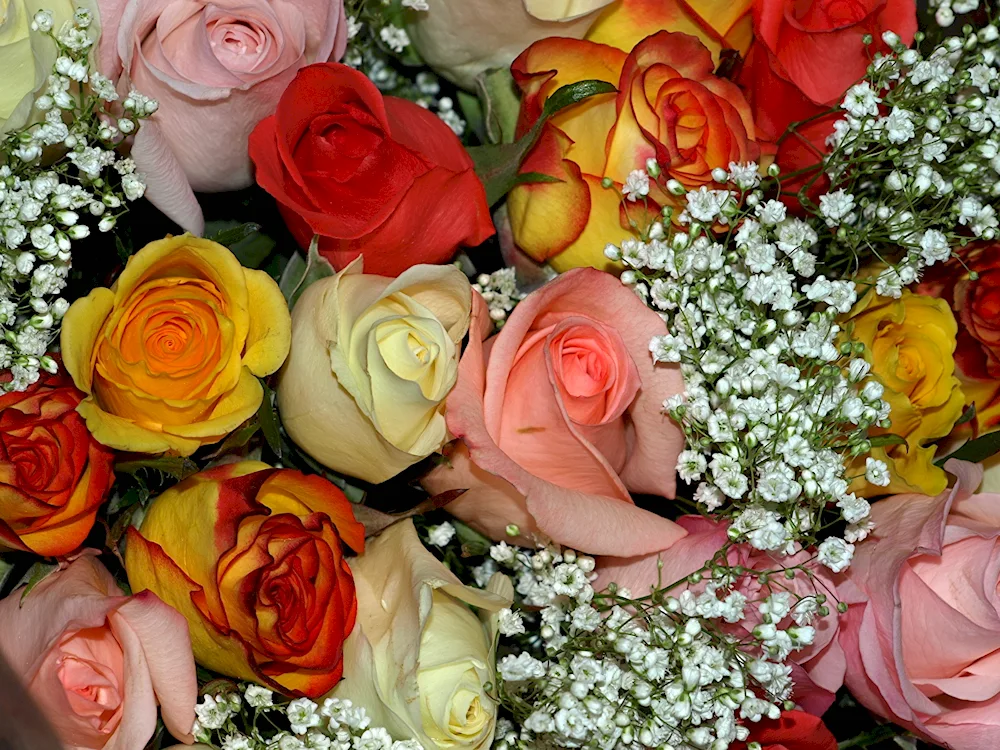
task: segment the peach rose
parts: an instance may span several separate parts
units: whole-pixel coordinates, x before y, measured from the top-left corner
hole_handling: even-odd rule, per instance
[[[279,369],[290,347],[291,321],[287,305],[275,281],[262,271],[244,269],[229,249],[210,241],[186,235],[152,242],[131,257],[112,289],[97,287],[87,296],[74,302],[64,318],[61,339],[65,366],[79,389],[90,395],[77,407],[95,438],[109,447],[135,452],[191,454],[202,445],[217,442],[254,414],[262,403],[263,389],[258,379]]]
[[[45,577],[21,602],[22,590],[17,590],[0,602],[0,649],[69,750],[135,750],[144,746],[156,730],[158,703],[165,726],[176,738],[190,741],[197,697],[197,682],[187,625],[183,617],[150,592],[131,597],[123,596],[112,575],[88,552],[64,568]]]
[[[875,525],[874,537],[859,545],[839,591],[849,607],[839,638],[847,656],[846,684],[854,697],[867,708],[938,745],[966,750],[992,750],[1000,745],[1000,665],[996,656],[1000,649],[1000,494],[972,494],[983,476],[979,466],[952,460],[945,467],[958,478],[954,487],[934,497],[910,494],[896,496],[873,504],[872,514]]]
[[[99,69],[117,83],[123,97],[134,87],[160,104],[156,117],[143,123],[136,136],[131,155],[147,180],[146,197],[170,218],[190,232],[201,234],[204,220],[193,191],[216,192],[243,188],[253,184],[247,146],[248,136],[258,122],[273,112],[279,96],[301,67],[341,57],[346,47],[346,18],[342,0],[98,0],[105,27],[99,47]]]
[[[476,295],[469,342],[460,363],[458,381],[446,403],[448,430],[461,440],[444,463],[427,475],[425,485],[433,494],[457,488],[469,490],[448,507],[456,516],[497,540],[505,537],[507,524],[517,524],[526,543],[550,539],[589,553],[640,555],[663,548],[686,533],[673,522],[634,506],[629,491],[674,497],[675,463],[683,444],[682,432],[662,411],[662,401],[684,389],[677,366],[654,366],[648,351],[650,338],[664,331],[663,321],[612,276],[590,269],[579,269],[551,281],[518,305],[498,335],[484,341],[491,327],[484,301]]]
[[[557,114],[546,123],[542,136],[523,162],[522,173],[538,172],[559,179],[555,182],[538,182],[519,185],[509,193],[508,211],[516,245],[539,262],[547,261],[558,271],[581,265],[608,267],[602,248],[632,235],[618,193],[632,170],[644,170],[648,159],[655,159],[664,171],[660,183],[672,177],[691,189],[712,183],[711,170],[735,162],[758,161],[762,153],[748,105],[737,85],[713,75],[715,67],[710,52],[697,38],[681,33],[659,32],[641,41],[628,55],[613,47],[586,41],[547,39],[530,46],[513,64],[512,73],[523,94],[518,130],[523,133],[539,118],[546,99],[561,86],[590,78],[615,83],[619,93],[594,96]],[[675,199],[654,182],[649,197],[661,205]],[[602,187],[603,178],[610,178],[619,190]]]

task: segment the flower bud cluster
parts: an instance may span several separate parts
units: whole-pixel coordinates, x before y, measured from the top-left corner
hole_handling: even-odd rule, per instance
[[[120,98],[109,80],[90,69],[90,55],[94,40],[90,11],[78,9],[71,24],[55,30],[51,12],[39,11],[32,20],[32,29],[48,36],[59,52],[45,91],[36,99],[37,122],[0,140],[0,336],[0,369],[10,369],[13,378],[2,386],[6,390],[22,390],[38,379],[41,370],[55,372],[56,362],[46,355],[58,334],[60,323],[70,304],[60,296],[70,271],[73,243],[89,236],[95,224],[99,232],[111,232],[129,202],[140,198],[146,188],[131,159],[118,157],[114,148],[156,110],[155,102],[133,91],[125,101],[119,118],[110,116],[106,107]]]
[[[353,705],[351,701],[332,698],[325,699],[321,706],[306,698],[288,701],[278,698],[269,690],[258,685],[242,684],[235,689],[203,696],[196,707],[197,718],[193,732],[197,741],[211,744],[224,750],[420,750],[420,744],[414,740],[395,741],[384,728],[371,726],[371,719],[363,707]]]
[[[509,267],[501,269],[490,274],[480,274],[473,285],[473,289],[481,294],[489,309],[490,315],[497,328],[501,327],[509,314],[525,295],[518,290],[515,272],[514,268]]]

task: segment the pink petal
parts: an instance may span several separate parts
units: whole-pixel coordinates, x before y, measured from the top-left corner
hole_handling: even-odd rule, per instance
[[[199,204],[178,160],[154,119],[145,121],[136,134],[131,154],[139,172],[143,174],[147,185],[145,195],[148,200],[169,218],[187,231],[200,236],[204,230],[204,218]]]

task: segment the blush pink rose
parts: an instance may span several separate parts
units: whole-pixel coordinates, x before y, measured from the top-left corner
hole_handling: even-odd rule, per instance
[[[197,680],[186,620],[149,591],[133,597],[124,596],[109,573],[92,554],[86,553],[42,581],[21,601],[21,589],[0,601],[0,651],[23,681],[31,695],[56,730],[67,750],[133,750],[144,747],[156,729],[158,703],[167,729],[177,738],[190,742],[197,698]]]
[[[805,550],[783,558],[743,545],[729,547],[727,562],[731,567],[742,566],[747,572],[735,586],[752,603],[767,597],[756,573],[804,565],[813,575],[811,581],[802,571],[790,580],[779,573],[780,589],[802,598],[824,595],[829,614],[815,617],[809,624],[815,629],[814,643],[804,649],[793,651],[787,662],[793,669],[794,700],[810,713],[821,715],[829,708],[844,682],[846,659],[837,638],[840,618],[836,610],[836,586],[829,571],[812,562],[813,555]],[[712,559],[728,542],[728,524],[715,522],[700,516],[685,516],[676,521],[689,534],[664,550],[633,557],[603,557],[598,559],[596,589],[600,590],[613,583],[626,588],[638,596],[643,595],[658,583],[665,587],[686,578]],[[761,622],[755,605],[749,604],[746,609],[746,618],[733,629],[746,633]],[[782,630],[796,623],[789,616],[777,624]],[[685,585],[672,588],[671,595],[677,596],[689,586]],[[696,593],[704,590],[704,584],[699,584]]]
[[[446,403],[448,430],[460,440],[446,462],[425,477],[425,485],[433,494],[453,489],[469,490],[447,507],[454,515],[495,539],[505,538],[507,524],[517,524],[524,543],[549,539],[585,552],[639,554],[662,548],[685,534],[681,526],[634,505],[630,492],[674,497],[676,459],[683,446],[682,432],[662,411],[662,401],[684,389],[677,366],[654,366],[649,353],[650,338],[665,331],[663,321],[612,275],[584,267],[559,276],[520,303],[497,335],[484,341],[491,325],[483,300],[476,294],[469,343],[460,363],[458,381]]]
[[[257,123],[274,112],[279,97],[300,67],[341,57],[346,47],[346,22],[343,0],[98,0],[104,28],[99,48],[99,70],[116,82],[123,97],[133,88],[159,102],[159,109],[153,118],[144,122],[135,137],[132,156],[147,182],[146,198],[186,230],[201,234],[204,219],[193,191],[213,192],[240,189],[253,184],[247,139]]]
[[[973,494],[983,478],[980,466],[951,460],[944,467],[958,478],[953,488],[935,497],[907,494],[874,503],[872,513],[875,526],[873,538],[859,545],[840,591],[850,606],[839,637],[847,656],[847,686],[858,701],[877,714],[906,727],[937,745],[965,750],[995,750],[1000,742],[1000,494]]]

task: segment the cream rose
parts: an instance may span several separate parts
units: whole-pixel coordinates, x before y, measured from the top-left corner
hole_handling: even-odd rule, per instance
[[[471,286],[463,273],[453,266],[415,265],[395,279],[364,274],[360,258],[338,274],[311,284],[293,309],[291,352],[278,384],[278,404],[284,426],[292,439],[315,459],[333,470],[374,483],[384,481],[441,448],[448,438],[444,415],[444,400],[456,382],[460,344],[468,329],[471,309]]]
[[[426,750],[445,748],[479,750],[492,746],[497,708],[486,687],[495,681],[496,612],[510,605],[514,590],[507,576],[495,574],[486,591],[467,587],[423,546],[410,519],[391,526],[367,546],[365,554],[352,560],[358,603],[357,625],[344,646],[344,677],[330,695],[365,707],[374,726],[383,726],[397,739],[417,739]],[[479,617],[471,611],[470,605],[479,609]]]
[[[0,135],[21,128],[30,120],[35,95],[46,82],[58,55],[56,45],[40,31],[31,31],[33,16],[42,9],[53,12],[53,29],[57,32],[65,22],[72,20],[74,13],[74,2],[70,0],[0,0],[0,102]],[[95,39],[99,33],[96,3],[86,0],[79,0],[78,6],[92,12],[93,20],[91,28]]]

